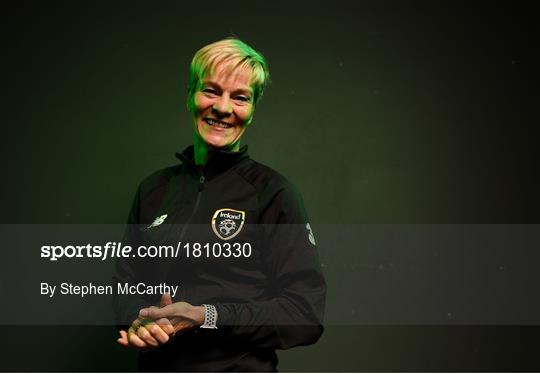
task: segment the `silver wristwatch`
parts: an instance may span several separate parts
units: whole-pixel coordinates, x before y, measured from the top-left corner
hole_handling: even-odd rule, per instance
[[[200,327],[200,328],[211,329],[217,329],[216,322],[217,324],[217,318],[218,316],[217,311],[214,305],[207,304],[203,304],[205,311],[204,323]]]

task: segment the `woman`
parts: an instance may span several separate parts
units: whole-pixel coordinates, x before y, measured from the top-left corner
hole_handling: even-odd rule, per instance
[[[175,303],[167,293],[160,298],[144,297],[132,299],[116,296],[116,309],[121,321],[134,321],[128,331],[120,331],[119,344],[143,351],[139,356],[139,367],[144,370],[199,371],[275,371],[278,365],[275,350],[315,343],[321,335],[326,286],[317,257],[315,242],[300,196],[286,179],[275,171],[251,159],[247,153],[247,146],[240,147],[241,138],[252,121],[255,109],[262,96],[269,77],[267,65],[262,55],[238,39],[230,38],[205,46],[195,54],[190,67],[187,107],[193,116],[194,144],[178,155],[182,164],[158,171],[140,184],[130,216],[126,240],[138,245],[142,241],[176,244],[181,243],[179,255],[165,264],[139,259],[119,262],[115,282],[162,282],[179,285],[180,290]]]

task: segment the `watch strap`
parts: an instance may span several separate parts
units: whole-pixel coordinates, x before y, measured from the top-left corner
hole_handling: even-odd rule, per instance
[[[204,306],[205,310],[204,321],[203,325],[200,326],[200,328],[211,329],[217,329],[216,322],[217,324],[217,318],[218,316],[217,311],[214,305],[208,304],[204,304],[201,306]]]

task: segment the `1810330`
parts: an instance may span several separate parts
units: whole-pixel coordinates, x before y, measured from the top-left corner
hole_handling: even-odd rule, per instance
[[[252,254],[252,247],[250,243],[216,243],[200,243],[197,242],[193,243],[186,243],[182,245],[187,258],[193,257],[194,258],[206,257],[220,258],[220,257],[227,258],[231,257],[238,258],[242,257],[245,258],[249,258]]]

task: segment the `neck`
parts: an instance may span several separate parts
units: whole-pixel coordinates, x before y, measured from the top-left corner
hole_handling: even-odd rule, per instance
[[[206,142],[196,135],[194,137],[194,161],[196,166],[200,168],[204,167],[207,163],[209,158],[209,154],[213,151],[220,149],[209,146]],[[229,147],[225,147],[221,149],[233,152],[238,152],[240,148],[240,140],[233,144]]]

